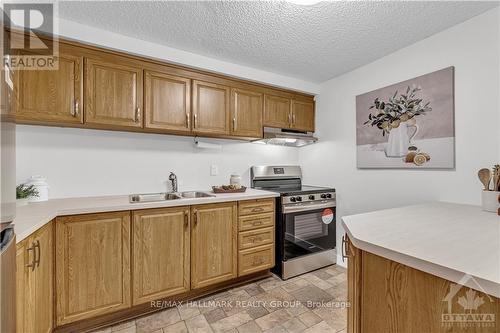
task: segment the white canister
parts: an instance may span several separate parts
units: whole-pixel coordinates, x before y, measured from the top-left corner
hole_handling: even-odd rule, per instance
[[[237,187],[241,187],[241,176],[238,174],[236,173],[232,173],[230,177],[230,185],[233,185]]]
[[[46,178],[42,176],[37,175],[35,176],[30,177],[29,181],[26,185],[33,185],[36,189],[38,192],[38,196],[36,197],[32,197],[30,198],[30,202],[34,202],[47,201],[49,197],[48,190],[49,192],[49,186],[47,182],[46,183]]]
[[[484,211],[493,212],[497,213],[499,208],[500,208],[500,201],[499,203],[500,192],[498,191],[487,191],[483,190],[482,193],[482,208]]]

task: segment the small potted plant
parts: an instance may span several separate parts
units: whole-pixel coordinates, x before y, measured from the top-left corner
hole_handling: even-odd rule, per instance
[[[418,86],[412,88],[408,87],[405,94],[398,95],[398,90],[386,101],[382,101],[377,97],[369,108],[371,111],[368,116],[368,120],[363,124],[374,126],[381,130],[383,136],[389,136],[387,145],[385,151],[387,157],[402,157],[406,155],[411,141],[418,131],[418,126],[416,123],[416,117],[423,115],[432,110],[430,106],[430,102],[424,103],[423,99],[417,97],[417,93],[421,90]],[[408,134],[408,127],[414,127],[415,131],[410,137]]]
[[[39,194],[37,190],[34,185],[31,185],[21,184],[16,187],[16,199],[17,206],[22,206],[26,205],[29,201],[30,198],[34,197],[38,197]]]

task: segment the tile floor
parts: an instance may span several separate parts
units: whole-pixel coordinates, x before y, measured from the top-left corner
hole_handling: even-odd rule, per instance
[[[216,333],[220,332],[237,333],[252,333],[265,332],[274,333],[301,332],[346,333],[347,311],[344,305],[347,300],[347,291],[346,270],[340,266],[334,265],[307,274],[284,281],[274,276],[252,283],[228,290],[147,316],[96,331],[93,333]]]

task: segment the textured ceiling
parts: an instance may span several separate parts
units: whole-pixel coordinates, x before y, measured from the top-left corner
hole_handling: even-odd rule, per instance
[[[457,1],[445,2],[432,2],[400,1],[390,2],[352,1],[323,2],[310,6],[303,6],[281,1],[151,1],[147,2],[125,1],[72,2],[59,2],[59,17],[129,36],[235,63],[315,82],[322,82],[358,67],[479,14],[498,5],[498,2]]]

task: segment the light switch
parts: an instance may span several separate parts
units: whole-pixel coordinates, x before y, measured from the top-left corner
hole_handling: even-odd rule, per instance
[[[216,165],[211,165],[210,172],[211,176],[217,176],[218,174],[218,166]]]

